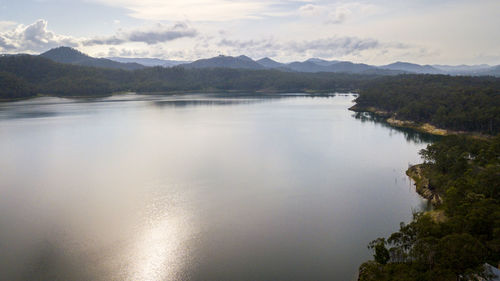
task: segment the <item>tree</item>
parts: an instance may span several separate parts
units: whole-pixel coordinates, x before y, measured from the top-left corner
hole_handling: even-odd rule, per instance
[[[450,271],[454,273],[458,281],[459,276],[473,274],[482,272],[482,266],[485,262],[485,255],[486,251],[484,246],[476,239],[471,235],[467,233],[460,234],[451,234],[444,237],[440,240],[437,246],[437,256],[436,260],[439,267]]]
[[[374,251],[374,260],[378,263],[384,265],[390,260],[390,255],[389,251],[386,247],[386,240],[383,238],[378,238],[370,243],[369,248],[373,249]]]

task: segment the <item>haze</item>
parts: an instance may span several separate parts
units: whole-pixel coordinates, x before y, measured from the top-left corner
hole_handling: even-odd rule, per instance
[[[357,1],[288,0],[278,1],[243,0],[239,1],[215,0],[160,1],[156,0],[32,0],[4,1],[0,2],[0,53],[39,53],[60,45],[70,46],[93,56],[145,57],[181,60],[193,60],[215,56],[220,54],[234,56],[244,54],[256,59],[266,57],[285,62],[316,57],[332,60],[345,60],[379,65],[399,61],[407,61],[422,64],[486,64],[494,65],[500,63],[500,18],[498,14],[500,2],[493,0],[467,1],[397,1],[393,0]]]

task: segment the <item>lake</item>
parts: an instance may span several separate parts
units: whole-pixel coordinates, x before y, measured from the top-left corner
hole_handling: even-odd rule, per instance
[[[106,98],[75,100],[46,97],[0,104],[0,271],[2,280],[330,280],[348,281],[355,279],[358,266],[372,256],[366,244],[377,237],[387,235],[399,228],[399,223],[411,220],[412,212],[425,208],[426,202],[417,195],[405,172],[409,165],[421,162],[418,152],[430,141],[417,134],[396,130],[349,111],[355,97],[349,94],[326,97],[311,97],[299,94],[250,96],[240,95],[144,95],[126,94]]]

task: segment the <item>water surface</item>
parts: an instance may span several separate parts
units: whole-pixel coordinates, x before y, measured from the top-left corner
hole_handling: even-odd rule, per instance
[[[425,204],[414,191],[404,172],[410,163],[419,163],[418,151],[426,146],[427,140],[363,119],[346,109],[352,105],[353,95],[318,98],[290,95],[275,97],[198,95],[176,96],[150,96],[124,95],[101,99],[76,101],[56,98],[40,98],[27,101],[0,104],[0,270],[3,280],[324,280],[353,280],[359,264],[371,257],[366,244],[373,239],[394,232],[401,221],[409,221],[413,212]]]

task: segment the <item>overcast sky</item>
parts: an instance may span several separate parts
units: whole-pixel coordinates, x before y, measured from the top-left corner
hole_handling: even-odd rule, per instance
[[[384,64],[396,61],[406,61],[424,64],[500,64],[500,0],[385,0],[363,1],[291,0],[0,0],[0,53],[39,53],[60,45],[74,47],[93,56],[152,57],[167,59],[192,60],[220,55],[247,55],[255,59],[266,57],[285,62],[316,57],[326,59],[347,60],[372,64]]]

